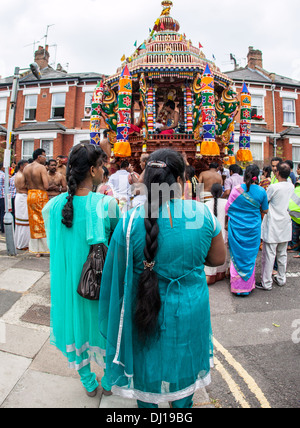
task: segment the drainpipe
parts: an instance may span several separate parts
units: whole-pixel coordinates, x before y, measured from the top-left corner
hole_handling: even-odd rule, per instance
[[[272,95],[273,113],[273,118],[274,126],[273,131],[274,135],[273,152],[275,158],[277,154],[277,145],[276,128],[276,120],[275,103],[275,90],[276,86],[274,85],[271,86],[272,91]]]

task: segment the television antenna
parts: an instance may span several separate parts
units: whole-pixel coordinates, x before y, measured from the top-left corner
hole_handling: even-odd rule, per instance
[[[34,46],[33,47],[33,55],[35,51],[35,45],[38,43],[40,43],[40,41],[34,41],[33,43],[25,45],[24,47]]]
[[[48,38],[49,28],[55,25],[56,24],[49,24],[51,25],[47,25],[46,34],[41,38],[44,39],[45,39],[45,49],[46,47]]]

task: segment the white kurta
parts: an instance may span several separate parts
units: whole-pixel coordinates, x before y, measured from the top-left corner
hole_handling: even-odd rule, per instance
[[[280,182],[269,186],[267,193],[269,204],[269,209],[268,213],[264,218],[262,226],[262,238],[265,243],[277,243],[290,242],[292,235],[292,225],[291,218],[288,211],[289,202],[294,192],[294,185],[290,182]]]

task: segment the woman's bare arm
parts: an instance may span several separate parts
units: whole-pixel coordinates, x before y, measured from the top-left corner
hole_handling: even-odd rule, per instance
[[[212,243],[205,262],[205,265],[211,267],[215,267],[220,266],[224,264],[226,259],[226,249],[223,238],[222,233],[221,231],[216,237],[212,239]]]

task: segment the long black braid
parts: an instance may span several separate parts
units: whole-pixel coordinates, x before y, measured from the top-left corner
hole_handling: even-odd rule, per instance
[[[135,321],[140,337],[144,340],[158,333],[157,322],[158,317],[161,306],[161,301],[158,283],[158,278],[154,268],[155,262],[155,258],[158,248],[158,241],[159,227],[157,222],[159,206],[167,200],[161,199],[164,197],[169,200],[174,196],[174,191],[169,192],[169,197],[165,191],[163,196],[161,191],[157,194],[153,194],[151,185],[155,183],[160,185],[165,183],[170,186],[176,183],[179,176],[184,183],[185,164],[182,157],[179,153],[169,149],[161,149],[151,154],[149,158],[145,172],[144,183],[147,187],[148,195],[145,205],[145,215],[146,243],[144,249],[144,254],[145,258],[144,265],[144,270],[139,279],[135,317]]]
[[[77,145],[71,150],[68,161],[66,174],[68,189],[68,193],[67,202],[62,211],[62,222],[66,227],[71,228],[73,223],[73,218],[74,214],[73,209],[73,199],[80,184],[85,180],[89,170],[90,170],[91,166],[96,166],[99,162],[101,163],[106,160],[106,155],[100,147],[85,143],[85,144],[82,143]]]
[[[222,195],[223,191],[222,185],[217,183],[216,183],[212,185],[211,189],[211,193],[214,199],[214,214],[216,218],[218,215],[218,197],[219,199]]]

